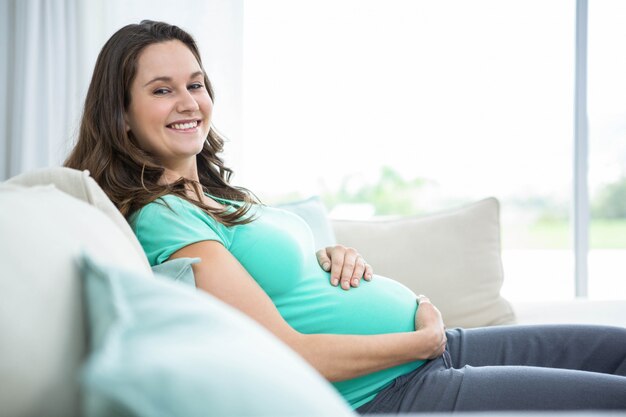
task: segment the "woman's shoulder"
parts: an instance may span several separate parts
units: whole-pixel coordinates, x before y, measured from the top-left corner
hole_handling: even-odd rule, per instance
[[[138,210],[129,217],[129,223],[132,225],[145,222],[158,222],[161,220],[170,220],[173,218],[183,218],[191,216],[201,216],[203,212],[200,208],[180,197],[172,194],[167,194],[157,198],[144,206]]]

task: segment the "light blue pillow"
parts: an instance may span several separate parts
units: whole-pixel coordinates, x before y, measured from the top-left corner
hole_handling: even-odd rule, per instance
[[[200,262],[201,258],[176,258],[151,267],[153,273],[157,274],[163,277],[166,277],[174,281],[177,281],[195,287],[196,285],[192,265]]]
[[[335,235],[328,217],[327,210],[319,196],[314,196],[307,199],[278,205],[276,207],[287,210],[300,216],[310,227],[313,233],[316,249],[321,249],[330,246],[334,246],[336,243]]]
[[[82,255],[81,264],[90,333],[90,354],[82,370],[85,415],[89,417],[111,416],[235,416],[355,416],[353,412],[332,386],[300,357],[256,322],[208,294],[164,278],[133,272],[102,264],[88,255]]]

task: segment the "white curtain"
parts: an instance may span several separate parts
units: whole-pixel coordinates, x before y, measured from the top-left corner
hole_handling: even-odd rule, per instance
[[[0,103],[0,179],[4,179],[22,172],[36,168],[60,164],[65,156],[78,115],[80,104],[77,92],[78,54],[78,0],[3,0],[0,7],[0,26],[3,32],[2,41],[0,80],[3,93]]]

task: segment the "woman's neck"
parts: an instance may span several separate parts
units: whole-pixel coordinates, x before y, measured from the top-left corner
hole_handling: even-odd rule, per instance
[[[179,170],[174,170],[166,168],[165,169],[159,182],[163,184],[171,184],[183,178],[192,182],[195,184],[186,183],[186,193],[187,197],[193,200],[199,201],[210,207],[215,208],[224,209],[223,205],[203,193],[202,186],[199,181],[199,176],[196,169],[188,170],[188,172],[182,172]],[[194,187],[194,184],[197,188],[197,191]]]
[[[186,158],[182,160],[166,160],[161,161],[164,171],[161,177],[160,182],[164,184],[170,184],[175,182],[182,178],[198,183],[199,181],[199,177],[196,159],[195,157],[191,158]]]
[[[175,182],[183,178],[195,182],[199,183],[199,176],[197,170],[191,170],[187,172],[183,172],[176,170],[171,170],[166,167],[159,181],[160,183],[165,184],[170,184]]]

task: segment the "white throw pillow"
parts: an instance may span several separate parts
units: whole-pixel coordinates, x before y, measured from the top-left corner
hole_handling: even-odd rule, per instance
[[[390,220],[356,221],[336,220],[332,222],[338,242],[345,245],[355,247],[373,267],[375,273],[395,279],[419,294],[426,294],[440,310],[448,327],[475,327],[515,323],[515,317],[511,305],[499,294],[503,282],[498,201],[493,197],[463,207],[426,217],[406,217]]]

